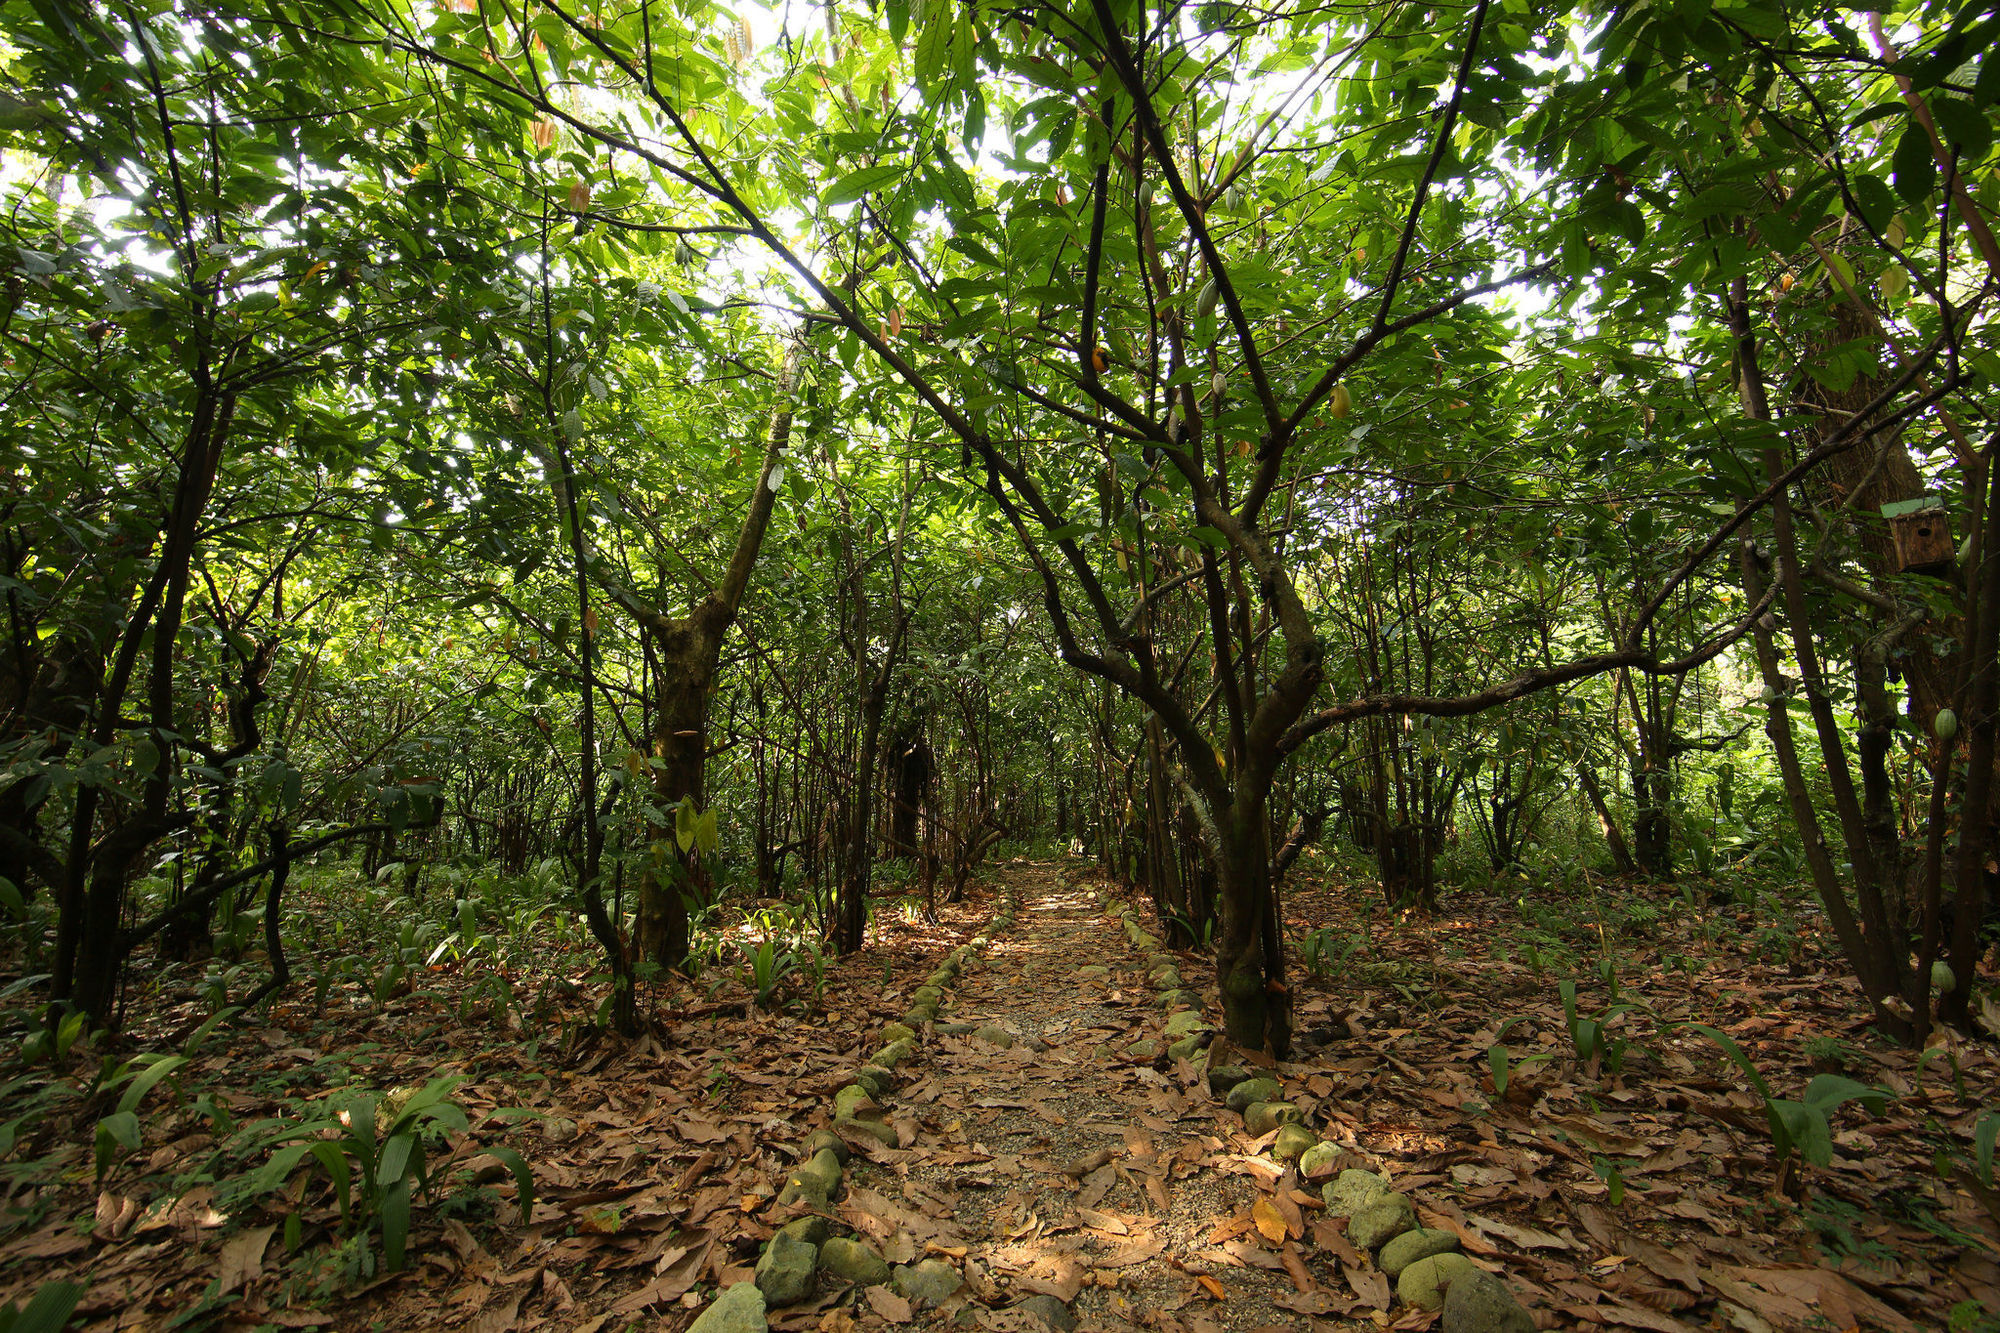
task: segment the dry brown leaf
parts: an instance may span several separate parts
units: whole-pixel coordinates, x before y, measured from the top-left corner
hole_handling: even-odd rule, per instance
[[[1378,1310],[1389,1310],[1393,1298],[1388,1278],[1378,1270],[1363,1267],[1343,1261],[1341,1265],[1343,1275],[1360,1300]]]
[[[1273,1245],[1280,1243],[1286,1238],[1287,1228],[1285,1220],[1271,1201],[1269,1196],[1260,1196],[1252,1205],[1252,1218],[1257,1230]]]
[[[1079,1208],[1077,1212],[1080,1219],[1090,1228],[1118,1236],[1125,1236],[1131,1234],[1131,1229],[1124,1221],[1113,1215],[1086,1208]]]
[[[908,1323],[913,1317],[913,1309],[909,1301],[886,1286],[874,1285],[864,1289],[864,1296],[870,1306],[878,1315],[892,1323]]]
[[[517,1288],[503,1300],[483,1310],[465,1326],[465,1333],[507,1333],[518,1323],[518,1311],[522,1296]]]
[[[234,1237],[222,1247],[219,1273],[217,1278],[218,1294],[228,1294],[261,1277],[261,1260],[275,1228],[267,1226],[245,1230]]]
[[[1227,1298],[1227,1292],[1223,1285],[1215,1278],[1205,1275],[1196,1275],[1196,1284],[1214,1300],[1222,1300]]]
[[[1628,1304],[1602,1304],[1593,1306],[1571,1305],[1563,1308],[1569,1313],[1586,1322],[1602,1325],[1650,1330],[1654,1333],[1697,1333],[1695,1327],[1664,1313]]]
[[[1289,1278],[1298,1292],[1305,1293],[1315,1291],[1318,1285],[1306,1268],[1295,1244],[1287,1242],[1279,1249],[1279,1257]]]

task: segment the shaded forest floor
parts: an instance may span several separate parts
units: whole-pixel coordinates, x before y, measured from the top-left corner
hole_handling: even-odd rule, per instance
[[[1211,1095],[1199,1065],[1171,1061],[1145,962],[1098,903],[1101,886],[1076,868],[1015,862],[933,924],[882,903],[871,948],[828,965],[817,996],[802,974],[758,1010],[736,977],[655,992],[656,1035],[616,1042],[591,1026],[587,954],[544,945],[413,966],[403,979],[333,969],[339,937],[319,941],[320,965],[255,1028],[207,1027],[198,996],[162,1004],[112,1052],[77,1052],[59,1079],[20,1074],[0,1095],[14,1141],[0,1156],[0,1302],[60,1277],[87,1283],[79,1325],[92,1328],[677,1329],[722,1285],[747,1279],[764,1239],[793,1212],[775,1201],[811,1133],[933,966],[993,916],[1001,885],[1020,897],[1020,917],[966,970],[883,1106],[897,1146],[865,1145],[850,1165],[834,1218],[892,1262],[942,1256],[966,1283],[936,1310],[838,1289],[770,1316],[780,1330],[970,1326],[1039,1333],[1019,1300],[1053,1295],[1090,1331],[1428,1328],[1318,1206],[1317,1194]],[[1498,893],[1453,895],[1437,920],[1391,920],[1369,894],[1322,878],[1288,897],[1288,929],[1314,965],[1295,978],[1301,1049],[1278,1073],[1311,1127],[1344,1152],[1331,1166],[1377,1168],[1477,1260],[1503,1275],[1544,1328],[1988,1329],[1964,1312],[2000,1309],[2000,1201],[1971,1178],[1980,1108],[2000,1108],[2000,1069],[1990,1042],[1920,1058],[1877,1041],[1808,916],[1639,889],[1549,907]],[[372,1266],[321,1176],[299,1174],[273,1193],[244,1189],[268,1151],[250,1133],[264,1117],[307,1115],[337,1089],[374,1088],[393,1104],[443,1074],[470,1125],[436,1150],[402,1274]],[[1676,1024],[1711,1023],[1739,1041],[1781,1098],[1835,1068],[1894,1097],[1880,1118],[1849,1105],[1832,1116],[1832,1165],[1780,1171],[1761,1104],[1711,1041]],[[100,1055],[188,1048],[192,1058],[140,1105],[141,1147],[93,1152],[118,1089],[90,1090]],[[492,1144],[513,1146],[533,1165],[537,1198],[523,1219]],[[1574,979],[1576,1018],[1602,1024],[1605,1050],[1579,1060],[1558,983]],[[1181,969],[1216,1014],[1210,966],[1190,954]],[[1495,1090],[1493,1047],[1505,1047],[1506,1091]],[[747,945],[771,920],[735,923]]]

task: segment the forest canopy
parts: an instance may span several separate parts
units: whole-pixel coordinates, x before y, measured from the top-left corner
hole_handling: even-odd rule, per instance
[[[1294,818],[1342,809],[1400,892],[1434,899],[1439,855],[1478,824],[1495,869],[1521,861],[1553,803],[1586,801],[1626,862],[1653,873],[1762,835],[1794,847],[1882,1021],[1922,1028],[1934,958],[1950,958],[1964,1017],[1974,939],[1929,928],[1943,896],[1980,892],[1991,783],[1979,603],[1993,243],[1988,18],[1975,7],[1879,13],[1743,6],[882,7],[742,11],[705,5],[93,8],[52,2],[8,8],[9,435],[6,879],[61,904],[52,993],[102,1017],[126,957],[158,936],[198,935],[220,894],[273,874],[301,839],[404,837],[411,821],[472,842],[504,809],[584,877],[633,879],[644,955],[672,966],[717,864],[825,882],[831,937],[856,948],[884,766],[951,740],[957,850],[1024,819],[1129,862],[1191,933],[1213,929],[1236,1037],[1283,1049],[1271,896]],[[1705,754],[1783,799],[1749,828],[1688,817]],[[1043,761],[986,735],[995,695]],[[807,723],[791,753],[770,741],[776,715]],[[602,942],[629,928],[592,909]]]

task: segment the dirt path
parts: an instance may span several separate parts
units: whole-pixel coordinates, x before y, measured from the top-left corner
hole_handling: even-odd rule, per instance
[[[893,1097],[897,1115],[915,1117],[918,1137],[891,1160],[856,1164],[843,1214],[896,1261],[929,1251],[960,1259],[973,1293],[986,1299],[1050,1295],[1066,1302],[1083,1329],[1305,1329],[1305,1309],[1325,1308],[1328,1298],[1309,1294],[1339,1275],[1309,1239],[1270,1246],[1251,1230],[1250,1208],[1265,1191],[1294,1184],[1253,1153],[1241,1121],[1163,1059],[1165,1021],[1139,955],[1088,887],[1056,865],[1011,867],[1007,879],[1021,899],[1020,919],[960,981],[908,1084]],[[1033,1328],[1010,1311],[974,1308],[980,1324],[993,1328]],[[915,1318],[944,1326],[942,1312]]]

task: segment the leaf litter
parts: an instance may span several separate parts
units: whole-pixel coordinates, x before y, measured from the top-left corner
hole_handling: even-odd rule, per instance
[[[1970,1176],[1972,1125],[2000,1082],[1990,1046],[1968,1041],[1929,1058],[1876,1041],[1854,1018],[1866,1010],[1815,938],[1779,962],[1753,956],[1748,922],[1668,923],[1576,986],[1576,1012],[1603,1015],[1617,1058],[1578,1059],[1552,967],[1515,957],[1505,896],[1459,894],[1447,918],[1373,930],[1336,977],[1296,979],[1299,1051],[1272,1072],[1346,1165],[1381,1170],[1477,1262],[1502,1274],[1545,1328],[1940,1329],[1959,1302],[2000,1309],[2000,1200]],[[9,1177],[8,1217],[37,1219],[0,1237],[0,1301],[60,1276],[87,1280],[82,1327],[352,1327],[582,1330],[685,1327],[718,1286],[748,1279],[760,1245],[792,1213],[774,1199],[832,1098],[937,960],[992,914],[993,898],[980,892],[934,925],[882,919],[878,944],[830,967],[823,1004],[774,1015],[689,989],[663,997],[679,1017],[631,1043],[543,1040],[462,1020],[451,972],[388,1005],[279,1003],[269,1025],[196,1062],[241,1121],[356,1070],[383,1088],[457,1072],[473,1128],[434,1169],[438,1180],[501,1174],[477,1146],[504,1137],[533,1163],[537,1202],[525,1219],[509,1203],[422,1210],[407,1271],[352,1284],[319,1279],[284,1234],[288,1210],[323,1244],[339,1220],[325,1189],[308,1183],[269,1208],[226,1212],[194,1169],[217,1145],[186,1107],[149,1122],[142,1153],[95,1192],[75,1124],[51,1122],[18,1143],[10,1163],[40,1153],[41,1175]],[[1003,871],[1026,910],[963,978],[887,1109],[899,1146],[861,1139],[835,1217],[895,1264],[940,1256],[962,1270],[967,1286],[940,1309],[922,1309],[886,1286],[836,1291],[772,1313],[773,1328],[834,1332],[954,1324],[1008,1333],[1045,1327],[1016,1304],[1038,1294],[1071,1304],[1084,1330],[1425,1329],[1436,1317],[1395,1305],[1390,1282],[1324,1212],[1316,1190],[1209,1095],[1198,1066],[1170,1062],[1144,964],[1096,905],[1087,877],[1019,862]],[[1709,1022],[1736,1039],[1783,1096],[1836,1054],[1850,1075],[1894,1094],[1885,1116],[1837,1112],[1828,1167],[1776,1172],[1762,1103],[1689,1021]],[[1295,933],[1380,915],[1361,890],[1325,882],[1294,886],[1286,906]],[[1182,972],[1194,982],[1209,966],[1190,954]]]

